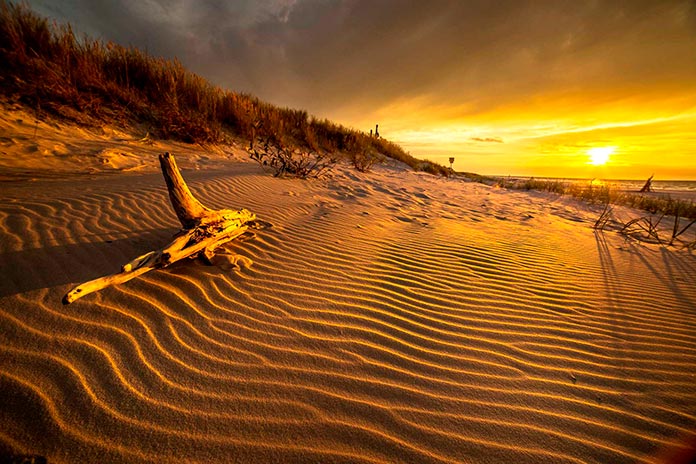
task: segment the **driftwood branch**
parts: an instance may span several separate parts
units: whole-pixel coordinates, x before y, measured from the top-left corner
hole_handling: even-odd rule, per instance
[[[63,304],[68,304],[88,294],[110,286],[126,282],[151,270],[163,268],[177,261],[191,257],[200,257],[209,262],[218,247],[242,235],[256,219],[256,215],[245,209],[237,210],[212,210],[202,205],[193,195],[184,181],[172,155],[165,153],[159,159],[173,208],[182,225],[182,229],[166,247],[144,254],[123,265],[120,273],[99,278],[79,285],[66,294],[63,299]]]
[[[639,192],[642,193],[651,192],[652,190],[652,182],[654,175],[653,173],[647,180],[644,185],[640,190]]]

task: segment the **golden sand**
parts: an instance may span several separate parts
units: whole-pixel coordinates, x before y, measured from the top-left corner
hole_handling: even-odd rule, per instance
[[[696,428],[696,259],[691,252],[628,241],[617,234],[591,230],[598,211],[576,201],[543,194],[527,194],[409,172],[393,163],[363,175],[341,165],[332,178],[316,181],[274,178],[237,152],[146,142],[123,134],[76,134],[76,128],[36,128],[15,119],[3,121],[0,205],[0,453],[45,456],[49,463],[102,462],[410,462],[619,463],[646,462]],[[272,225],[250,240],[232,243],[212,267],[191,260],[88,296],[69,306],[61,305],[62,295],[75,284],[113,272],[132,258],[167,243],[178,228],[155,157],[165,150],[176,154],[189,185],[201,202],[214,208],[247,208]]]

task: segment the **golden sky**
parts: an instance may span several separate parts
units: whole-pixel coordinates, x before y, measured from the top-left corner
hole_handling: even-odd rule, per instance
[[[141,47],[156,55],[179,58],[189,69],[228,89],[247,92],[278,105],[305,109],[317,116],[368,132],[378,122],[381,135],[398,143],[414,155],[445,163],[453,155],[455,169],[486,174],[645,179],[654,172],[657,179],[696,179],[696,0],[343,0],[114,0],[96,3],[90,0],[29,0],[36,10],[93,37]],[[595,147],[614,148],[606,165],[592,165],[587,151]]]
[[[652,97],[645,92],[636,97],[629,95],[604,102],[600,97],[587,93],[572,95],[542,95],[530,101],[522,101],[484,113],[463,117],[451,113],[452,108],[428,106],[418,102],[404,102],[383,109],[371,119],[389,121],[387,127],[384,123],[379,127],[382,134],[386,133],[414,154],[447,164],[450,156],[455,157],[455,169],[488,174],[583,178],[642,179],[654,174],[660,179],[696,179],[696,92],[677,97],[665,95]],[[598,147],[612,148],[607,164],[599,166],[592,165],[588,151]],[[424,124],[414,116],[391,121],[385,116],[391,113],[416,114],[420,117],[425,111],[431,114]]]

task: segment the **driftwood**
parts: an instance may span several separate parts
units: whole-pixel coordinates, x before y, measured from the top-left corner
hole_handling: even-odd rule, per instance
[[[642,193],[647,193],[652,191],[652,180],[654,176],[654,174],[649,177],[644,185],[640,190],[639,192]]]
[[[166,247],[144,254],[123,265],[120,273],[99,278],[79,285],[66,294],[63,299],[63,304],[68,304],[88,294],[109,286],[126,282],[149,271],[166,267],[175,262],[188,257],[200,257],[209,263],[217,248],[245,233],[249,227],[254,225],[256,215],[245,209],[237,210],[212,210],[202,205],[191,193],[180,172],[172,155],[165,153],[159,157],[163,175],[168,189],[171,202],[175,212],[182,225],[182,229]]]

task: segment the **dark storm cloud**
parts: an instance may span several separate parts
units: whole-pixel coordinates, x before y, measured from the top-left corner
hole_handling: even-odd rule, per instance
[[[255,71],[259,66],[260,47],[250,39],[253,29],[268,16],[276,12],[282,13],[282,2],[275,2],[280,6],[274,10],[270,1],[267,7],[251,0],[244,2],[229,2],[205,0],[188,0],[173,2],[161,0],[120,0],[95,2],[91,0],[66,0],[58,2],[42,0],[32,0],[31,4],[40,12],[73,24],[75,29],[86,33],[92,37],[138,47],[156,55],[171,58],[178,57],[186,66],[220,84],[233,88],[254,91],[263,88],[254,85]]]
[[[138,46],[158,55],[177,57],[193,70],[228,88],[251,92],[276,103],[305,108],[317,113],[334,112],[338,109],[385,105],[395,100],[422,97],[435,105],[467,105],[467,111],[476,112],[500,106],[510,101],[550,92],[578,92],[586,88],[594,91],[658,81],[679,81],[696,74],[696,9],[692,0],[587,0],[474,0],[466,1],[342,0],[265,0],[261,1],[181,0],[175,2],[123,0],[94,2],[90,0],[30,1],[41,12],[72,23],[76,29],[107,40]]]

